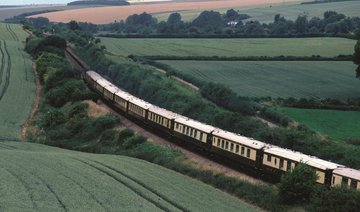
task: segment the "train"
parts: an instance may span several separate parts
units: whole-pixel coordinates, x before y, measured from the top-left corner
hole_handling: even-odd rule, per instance
[[[173,138],[181,141],[189,145],[193,145],[202,149],[209,153],[222,157],[245,166],[265,175],[270,175],[278,180],[285,173],[294,169],[298,163],[303,163],[316,170],[317,177],[317,183],[330,187],[341,186],[347,186],[355,189],[360,190],[360,171],[298,152],[272,145],[250,138],[214,127],[189,118],[157,106],[143,100],[121,89],[103,77],[93,70],[89,70],[84,72],[83,78],[88,85],[115,108],[135,120]]]

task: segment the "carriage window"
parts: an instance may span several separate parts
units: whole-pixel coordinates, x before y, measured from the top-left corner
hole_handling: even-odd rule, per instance
[[[230,145],[230,151],[233,151],[234,148],[234,144],[232,142]]]
[[[236,145],[236,153],[239,153],[239,145]]]
[[[185,128],[187,127],[183,126],[182,133],[185,134]]]
[[[176,124],[176,129],[180,128],[179,127],[179,124],[177,122]]]
[[[284,168],[283,167],[284,160],[282,159],[280,159],[280,168]]]
[[[221,140],[221,148],[224,148],[224,140]]]
[[[277,159],[275,157],[275,165],[277,165]]]
[[[267,155],[267,161],[270,162],[271,162],[271,155]]]
[[[250,149],[247,149],[247,157],[250,157]]]
[[[220,146],[220,139],[218,137],[217,142],[217,146]]]
[[[189,132],[190,128],[188,127],[187,126],[186,133],[188,136]]]
[[[197,131],[195,130],[194,136],[196,139],[197,135]]]
[[[348,178],[344,177],[342,179],[342,185],[344,186],[348,185]]]
[[[244,155],[245,151],[245,148],[243,147],[241,147],[241,155]]]
[[[204,133],[200,132],[200,140],[203,140],[203,134]]]
[[[287,170],[291,170],[291,161],[287,161]]]
[[[228,149],[228,142],[226,140],[225,145],[225,149]]]
[[[355,180],[351,180],[351,182],[350,187],[356,189],[357,187],[357,181]]]
[[[193,129],[191,129],[190,132],[190,136],[194,135],[193,134]]]

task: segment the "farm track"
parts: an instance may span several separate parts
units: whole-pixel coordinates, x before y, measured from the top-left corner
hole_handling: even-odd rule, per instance
[[[73,158],[73,159],[78,161],[91,167],[108,176],[116,181],[120,183],[147,201],[151,203],[157,207],[158,208],[164,211],[174,211],[168,207],[170,206],[168,206],[160,203],[154,200],[154,198],[158,200],[162,200],[173,207],[181,211],[188,211],[187,209],[183,209],[181,206],[175,205],[171,202],[168,201],[162,196],[152,189],[150,189],[139,181],[135,180],[122,172],[115,169],[111,167],[96,161],[88,160],[92,162],[92,163],[77,158]],[[139,190],[142,189],[150,193],[156,197],[152,197],[152,198],[142,193],[144,192]],[[137,187],[141,187],[137,189],[134,185],[130,185],[130,183],[134,183]],[[116,176],[116,174],[121,176],[125,179],[121,179],[120,177]],[[92,164],[94,163],[98,164],[96,165]],[[113,172],[117,173],[115,174],[111,173]]]
[[[8,61],[5,74],[6,74],[5,79],[4,85],[0,91],[0,102],[3,97],[10,83],[11,67],[11,58],[5,41],[3,41],[4,46],[4,50],[7,57],[7,61]]]

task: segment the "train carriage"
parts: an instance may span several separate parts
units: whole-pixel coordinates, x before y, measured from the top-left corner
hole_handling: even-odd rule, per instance
[[[339,186],[344,186],[359,190],[360,190],[360,170],[357,170],[345,167],[341,167],[334,170],[333,172],[331,184],[332,187]]]
[[[197,121],[182,116],[178,116],[174,121],[174,134],[184,140],[187,140],[197,145],[197,146],[204,147],[208,149],[212,148],[211,147],[211,132],[215,130],[214,126],[207,125]]]
[[[224,156],[230,157],[234,160],[242,163],[243,164],[252,166],[258,168],[261,166],[262,150],[265,145],[265,143],[249,138],[233,133],[225,131],[220,129],[216,129],[212,134],[212,151]]]
[[[323,184],[330,185],[331,176],[333,170],[342,166],[337,164],[306,155],[301,153],[278,147],[268,147],[270,148],[265,148],[263,156],[263,166],[264,170],[272,172],[275,176],[279,177],[287,171],[291,171],[299,163],[304,163],[309,166],[315,169],[318,177],[317,181],[319,184]]]
[[[151,104],[140,99],[139,98],[133,97],[128,102],[128,114],[133,116],[138,119],[145,121],[147,118],[148,109],[152,106]]]
[[[98,80],[102,80],[103,78],[103,77],[94,71],[87,71],[84,77],[85,81],[93,88],[95,88],[96,83]]]
[[[148,112],[148,116],[147,118],[149,123],[154,127],[167,132],[168,133],[172,134],[171,133],[174,127],[174,120],[178,115],[178,114],[156,106],[153,106],[149,108]]]
[[[110,83],[111,84],[106,85],[104,88],[104,95],[105,99],[112,101],[114,101],[115,92],[116,94],[119,90],[119,88],[114,85]]]
[[[119,90],[115,93],[114,98],[114,103],[115,107],[116,107],[121,110],[125,112],[129,111],[128,110],[128,101],[133,98],[135,97],[125,91]]]

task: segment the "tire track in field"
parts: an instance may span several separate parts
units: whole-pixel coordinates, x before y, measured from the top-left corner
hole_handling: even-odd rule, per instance
[[[107,170],[108,168],[104,166],[102,166],[106,168],[101,168],[91,163],[82,160],[77,158],[73,158],[73,159],[89,166],[108,176],[126,187],[127,188],[132,191],[136,194],[152,204],[161,210],[169,212],[169,211],[173,211],[172,210],[165,206],[153,200],[152,198],[148,197],[142,193],[142,192],[130,185],[126,182],[113,174],[109,171]],[[115,171],[117,173],[121,175],[129,180],[132,180],[128,178],[120,173]],[[149,190],[148,191],[150,192],[154,194],[154,193]],[[135,182],[137,185],[142,186],[140,185]],[[157,195],[160,199],[161,197]]]
[[[8,63],[6,71],[5,82],[5,83],[0,93],[0,102],[3,97],[8,87],[10,82],[9,83],[11,71],[11,58],[5,41],[3,41],[5,53],[6,53]]]
[[[148,186],[144,183],[134,178],[127,174],[112,167],[100,162],[89,159],[87,160],[89,160],[100,165],[105,167],[127,178],[131,180],[140,185],[146,189],[150,191],[156,195],[160,197],[170,204],[182,211],[190,211],[177,203],[168,198],[160,193],[154,189]]]
[[[0,48],[1,60],[0,75],[0,88],[2,83],[2,78],[5,67],[5,56],[4,51],[2,47],[2,40],[0,40]]]
[[[11,36],[15,41],[19,41],[19,39],[15,32],[13,31],[10,25],[11,24],[6,24],[6,27]]]
[[[40,163],[48,169],[52,170],[58,173],[58,175],[60,175],[72,182],[76,185],[80,187],[82,189],[88,194],[90,195],[93,200],[97,203],[106,211],[111,211],[109,210],[108,210],[102,202],[96,198],[94,194],[92,193],[79,183],[78,182],[74,180],[70,177],[62,173],[61,173],[57,170],[41,161]]]
[[[35,174],[31,171],[27,170],[26,167],[23,167],[16,164],[12,164],[20,169],[27,172],[35,178],[39,180],[50,192],[55,198],[60,205],[62,209],[66,212],[69,211],[66,206],[62,201],[60,198],[47,182],[42,178],[39,176]],[[13,174],[13,175],[19,177],[17,178],[22,179],[14,173]],[[26,184],[28,184],[25,181],[21,180],[23,182]],[[38,207],[37,210],[39,211]],[[31,188],[29,187],[28,187],[29,189]],[[33,203],[36,204],[36,202]]]
[[[16,150],[19,149],[10,145],[5,144],[5,143],[0,141],[0,146],[2,146],[12,150]]]
[[[3,169],[11,175],[15,177],[14,178],[22,184],[28,194],[29,197],[33,207],[35,210],[39,211],[38,204],[37,206],[35,199],[34,201],[34,196],[30,190],[31,190],[27,182],[20,178],[16,173],[11,171],[11,170],[6,168],[3,166],[1,166]]]

